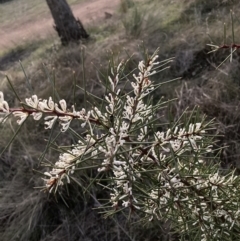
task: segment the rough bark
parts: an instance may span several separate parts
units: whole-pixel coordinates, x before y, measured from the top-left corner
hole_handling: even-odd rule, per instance
[[[75,18],[66,0],[46,0],[46,1],[48,5],[55,23],[54,27],[58,34],[60,38],[63,45],[67,45],[70,42],[79,42],[80,39],[84,38],[88,38],[89,36],[85,29],[84,28],[80,20]]]

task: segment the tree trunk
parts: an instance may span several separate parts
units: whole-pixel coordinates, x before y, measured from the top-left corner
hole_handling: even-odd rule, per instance
[[[46,0],[46,1],[48,5],[55,23],[54,27],[58,34],[60,38],[63,45],[67,45],[70,42],[79,42],[80,39],[84,38],[88,38],[89,36],[85,30],[80,20],[75,18],[66,0]]]

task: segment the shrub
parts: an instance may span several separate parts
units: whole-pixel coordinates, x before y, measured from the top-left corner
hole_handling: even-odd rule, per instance
[[[64,99],[56,101],[57,95],[48,99],[42,99],[35,95],[20,102],[21,107],[11,108],[0,91],[0,107],[2,124],[8,121],[11,115],[16,116],[18,125],[22,126],[30,116],[37,121],[44,119],[45,129],[53,129],[57,122],[61,125],[61,132],[69,132],[77,138],[77,142],[71,146],[58,146],[59,158],[55,163],[43,163],[48,169],[43,174],[44,185],[41,190],[58,195],[67,203],[61,193],[76,183],[80,186],[83,194],[87,193],[94,198],[97,204],[97,209],[107,217],[120,212],[128,214],[133,221],[137,219],[143,225],[149,222],[170,224],[171,229],[178,234],[182,240],[234,240],[238,238],[240,230],[239,187],[239,177],[235,175],[233,171],[221,170],[218,159],[214,154],[213,148],[214,140],[212,134],[214,121],[207,121],[206,117],[200,115],[198,110],[182,113],[181,118],[170,121],[165,125],[161,120],[161,115],[166,113],[166,108],[170,103],[162,98],[153,98],[155,91],[163,85],[151,82],[151,76],[163,69],[171,60],[157,62],[157,50],[151,57],[146,54],[145,59],[138,64],[138,73],[134,73],[132,78],[129,73],[123,72],[126,65],[123,61],[116,67],[112,62],[111,74],[105,81],[106,95],[102,99],[90,93],[85,89],[85,98],[93,99],[93,103],[99,103],[88,107],[85,100],[85,107],[80,110],[74,105],[69,110]],[[105,196],[97,199],[94,193],[94,188],[102,188]],[[80,128],[72,129],[70,126],[73,121],[80,122],[84,133],[80,133]],[[52,147],[56,148],[55,140],[49,140],[47,148]],[[75,177],[76,172],[80,172],[80,178]],[[126,87],[130,83],[131,91]]]

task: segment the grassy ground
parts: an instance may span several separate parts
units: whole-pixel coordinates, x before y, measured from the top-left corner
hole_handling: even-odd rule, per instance
[[[3,27],[9,27],[13,25],[17,27],[25,22],[30,21],[32,21],[37,18],[41,18],[45,16],[49,15],[49,9],[48,9],[46,1],[38,0],[31,1],[31,0],[13,0],[0,4],[0,26]],[[85,0],[69,0],[68,3],[72,5],[83,2]]]
[[[240,13],[240,1],[204,0],[173,1],[165,0],[160,1],[156,0],[140,1],[122,0],[116,13],[108,20],[101,19],[98,23],[90,23],[86,26],[91,36],[90,40],[84,43],[87,86],[89,90],[100,96],[104,93],[99,81],[102,77],[101,72],[105,75],[111,50],[115,58],[127,58],[127,53],[134,53],[133,60],[129,65],[129,70],[135,67],[134,63],[143,58],[139,47],[143,40],[150,53],[160,46],[160,58],[164,59],[175,56],[170,69],[156,76],[154,81],[162,81],[177,77],[183,78],[160,90],[155,96],[163,95],[167,98],[179,97],[172,110],[176,116],[188,106],[199,105],[202,112],[207,114],[211,118],[216,118],[218,131],[223,137],[219,138],[218,146],[228,146],[221,155],[225,167],[233,165],[239,168],[239,143],[240,129],[239,125],[240,117],[238,107],[240,103],[239,78],[239,53],[234,54],[232,63],[227,62],[222,65],[220,69],[215,68],[229,55],[229,50],[221,50],[212,54],[207,54],[211,49],[205,45],[209,43],[223,44],[223,23],[226,22],[227,30],[227,42],[231,44],[232,40],[230,9],[234,9],[235,32],[239,32],[240,24],[238,17]],[[93,200],[84,203],[80,194],[75,195],[72,201],[70,211],[60,201],[57,205],[55,199],[33,190],[33,187],[41,185],[40,177],[31,170],[37,168],[38,158],[43,150],[46,142],[42,140],[50,135],[47,131],[38,132],[43,129],[40,122],[36,128],[32,122],[28,127],[23,127],[20,135],[0,159],[0,235],[3,241],[18,240],[64,240],[106,240],[174,240],[172,236],[161,231],[158,226],[150,226],[143,229],[136,226],[130,227],[121,214],[114,219],[103,220],[96,212],[92,212]],[[51,94],[48,77],[52,75],[53,67],[59,94],[64,98],[71,101],[73,70],[79,85],[83,85],[82,75],[81,46],[73,44],[63,48],[57,39],[49,39],[31,42],[24,42],[10,50],[0,50],[0,88],[6,90],[6,83],[5,72],[9,75],[21,97],[30,96],[24,75],[18,60],[20,59],[35,93],[42,97],[46,97]],[[0,28],[12,25],[17,26],[18,22],[23,22],[38,16],[48,15],[45,1],[16,0],[0,5]],[[1,149],[6,145],[16,126],[10,123],[8,128],[1,128],[1,134],[0,145]],[[6,97],[12,103],[16,103],[14,95],[6,91]],[[79,106],[83,99],[83,92],[77,91]],[[51,151],[48,155],[49,159],[58,158]],[[72,193],[82,193],[74,187]],[[240,43],[240,40],[236,34],[236,42]],[[73,3],[80,2],[72,0],[67,2]],[[47,75],[45,66],[50,71]],[[62,138],[67,144],[67,139]]]

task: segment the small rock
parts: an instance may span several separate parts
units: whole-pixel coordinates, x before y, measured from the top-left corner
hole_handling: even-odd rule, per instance
[[[105,12],[105,19],[108,19],[112,17],[112,14],[107,12]]]

